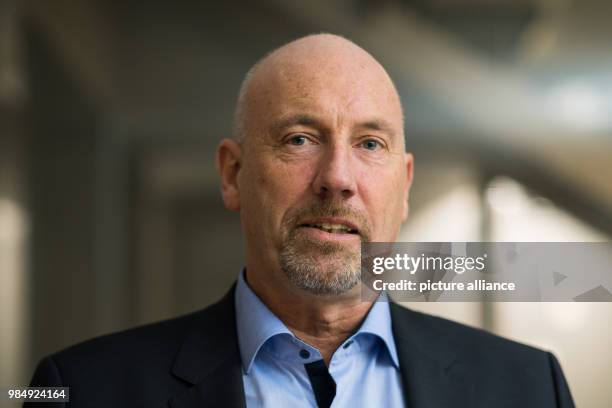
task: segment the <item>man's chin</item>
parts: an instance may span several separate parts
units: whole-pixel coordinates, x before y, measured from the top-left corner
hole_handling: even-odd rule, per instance
[[[337,256],[321,254],[315,256],[292,252],[292,254],[285,253],[281,260],[282,267],[291,282],[298,288],[312,294],[321,295],[341,295],[347,293],[355,287],[360,281],[360,266],[357,259],[353,257],[337,259]]]
[[[307,275],[293,276],[292,283],[299,289],[307,293],[318,296],[345,296],[351,294],[356,290],[360,282],[358,277],[338,274],[337,272],[322,271],[318,271]]]
[[[337,242],[326,240],[321,240],[308,234],[297,232],[282,245],[280,256],[281,266],[290,280],[296,287],[312,294],[321,295],[338,295],[349,292],[360,280],[360,249],[359,242]]]

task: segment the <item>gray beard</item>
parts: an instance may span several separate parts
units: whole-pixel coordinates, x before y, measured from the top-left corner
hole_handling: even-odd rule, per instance
[[[331,296],[343,294],[355,287],[361,280],[360,250],[333,243],[322,243],[298,237],[292,234],[280,252],[280,266],[292,284],[305,291],[320,296]],[[325,266],[320,265],[320,261],[325,261]]]

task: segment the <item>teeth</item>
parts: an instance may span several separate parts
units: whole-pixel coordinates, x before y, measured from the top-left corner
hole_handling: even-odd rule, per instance
[[[318,223],[317,224],[313,224],[312,226],[320,229],[327,232],[334,233],[351,233],[355,231],[351,229],[344,225],[340,224]]]

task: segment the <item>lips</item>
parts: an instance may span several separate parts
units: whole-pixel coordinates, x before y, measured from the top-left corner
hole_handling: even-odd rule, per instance
[[[300,227],[306,227],[319,229],[328,233],[337,234],[358,234],[359,232],[358,228],[353,224],[345,220],[339,219],[318,219],[316,220],[309,220],[306,222],[300,224]]]

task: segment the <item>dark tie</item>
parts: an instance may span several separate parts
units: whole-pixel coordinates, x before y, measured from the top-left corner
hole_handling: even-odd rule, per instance
[[[307,373],[319,408],[329,408],[331,405],[336,393],[336,385],[323,360],[319,360],[311,363],[304,364]]]

